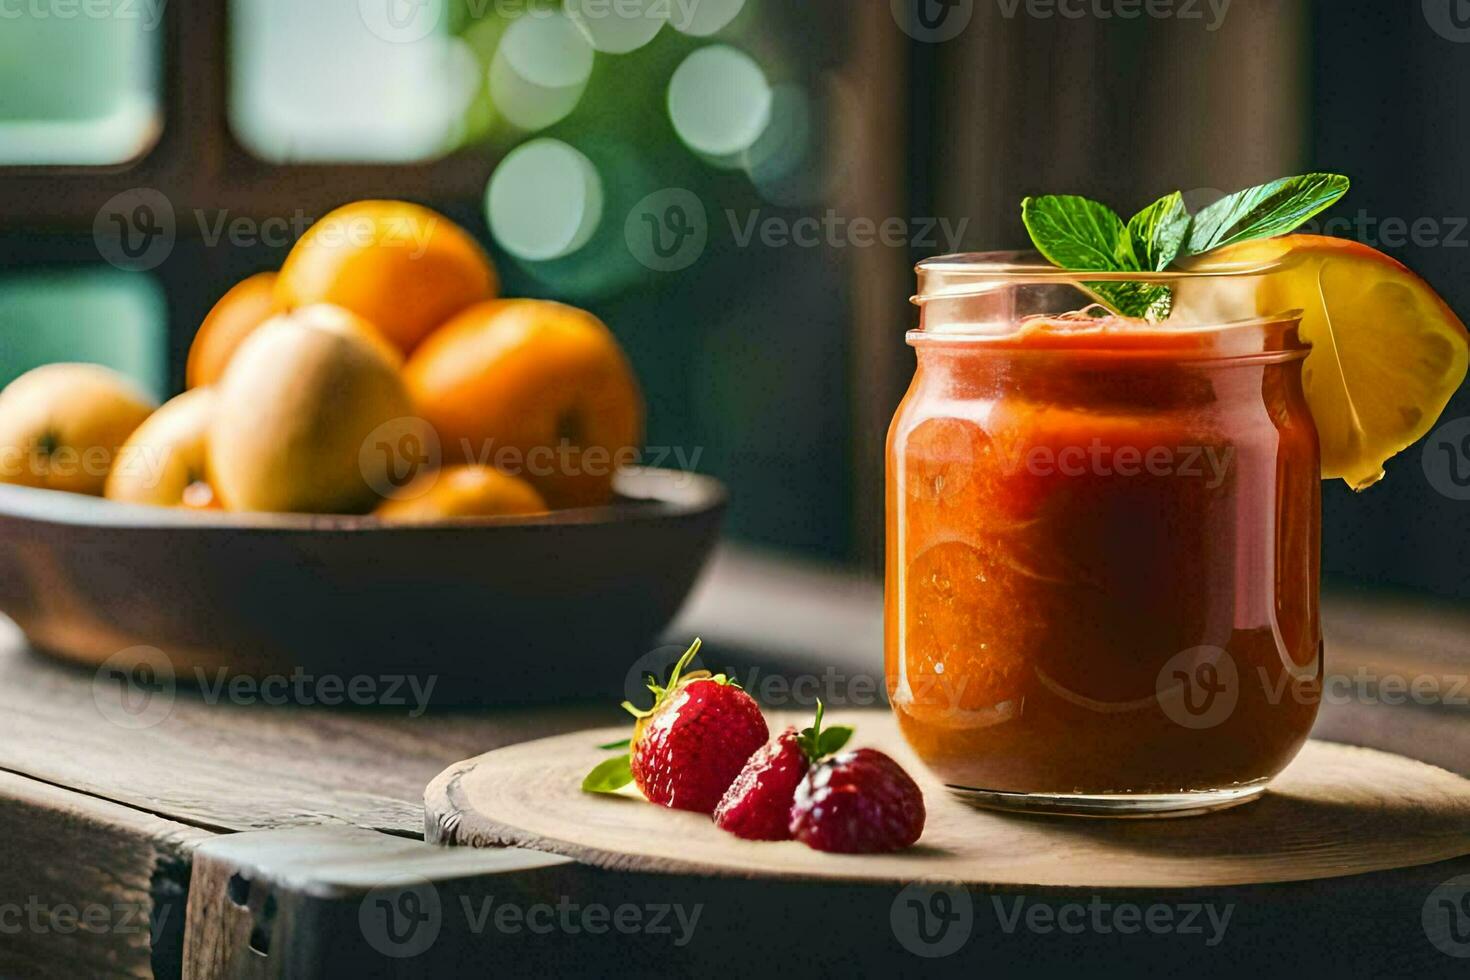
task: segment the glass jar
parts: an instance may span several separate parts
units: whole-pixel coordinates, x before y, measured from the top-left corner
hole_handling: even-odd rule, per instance
[[[1298,310],[1263,316],[1254,308],[1262,269],[1190,274],[1088,274],[1088,282],[1021,255],[948,256],[919,266],[921,326],[909,334],[918,369],[890,429],[887,452],[886,674],[889,697],[907,742],[945,783],[980,806],[1122,816],[1200,812],[1251,800],[1301,750],[1315,718],[1323,676],[1318,605],[1320,507],[1318,439],[1301,385],[1307,348],[1298,336]],[[1162,291],[1173,298],[1174,315],[1157,325],[1105,315],[1097,299],[1124,288]]]

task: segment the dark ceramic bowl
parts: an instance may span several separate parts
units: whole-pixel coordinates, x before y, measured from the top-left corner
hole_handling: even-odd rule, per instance
[[[36,648],[70,660],[125,669],[133,661],[157,664],[160,650],[181,685],[231,675],[409,675],[435,677],[436,700],[475,703],[524,702],[621,690],[628,665],[651,644],[679,609],[716,541],[727,494],[709,477],[647,468],[621,473],[612,505],[524,518],[484,518],[423,525],[387,525],[369,517],[203,513],[133,506],[59,492],[0,486],[0,610],[13,618]]]

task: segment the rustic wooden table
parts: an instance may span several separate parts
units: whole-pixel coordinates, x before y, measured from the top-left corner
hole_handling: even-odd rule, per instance
[[[133,704],[121,715],[106,678],[40,657],[8,623],[0,626],[0,976],[415,976],[452,973],[674,974],[790,965],[815,974],[893,972],[1075,973],[1079,960],[1149,969],[1162,963],[1225,976],[1249,966],[1464,976],[1470,944],[1468,860],[1322,882],[1212,891],[1079,893],[1065,889],[998,890],[973,896],[975,911],[953,949],[899,922],[907,898],[888,889],[827,883],[610,872],[533,851],[438,848],[423,842],[423,788],[446,766],[503,744],[620,720],[612,702],[479,711],[381,706],[370,710],[272,703],[264,690],[239,696],[181,687],[163,704]],[[704,635],[719,663],[738,665],[748,686],[783,708],[821,694],[847,711],[879,710],[881,595],[874,583],[743,552],[724,551],[669,636]],[[1408,601],[1338,593],[1327,602],[1329,686],[1316,736],[1398,752],[1470,776],[1470,614]],[[939,925],[952,913],[945,895],[923,894]],[[1232,916],[1227,930],[1210,925],[1220,909]]]

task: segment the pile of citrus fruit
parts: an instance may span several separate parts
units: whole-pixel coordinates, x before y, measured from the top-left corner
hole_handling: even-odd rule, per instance
[[[128,503],[244,511],[357,514],[372,512],[391,522],[534,513],[609,502],[616,469],[634,462],[645,422],[642,398],[632,368],[609,328],[588,312],[550,301],[498,298],[498,278],[489,257],[468,233],[440,214],[407,202],[363,201],[340,208],[313,225],[297,242],[280,271],[254,275],[227,291],[204,321],[188,354],[186,392],[159,407],[125,378],[98,365],[56,364],[33,370],[0,392],[0,482],[105,496]]]

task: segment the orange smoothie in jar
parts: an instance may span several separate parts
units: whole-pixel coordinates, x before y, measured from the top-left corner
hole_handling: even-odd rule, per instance
[[[1025,317],[981,331],[931,322],[911,335],[918,371],[889,431],[887,462],[886,680],[892,707],[909,744],[946,783],[984,805],[1065,812],[1131,814],[1198,811],[1251,799],[1293,758],[1308,737],[1320,697],[1322,661],[1317,599],[1320,525],[1318,439],[1300,383],[1305,354],[1294,317],[1185,328],[1081,314]],[[966,306],[994,301],[947,300],[944,317],[962,322]]]

